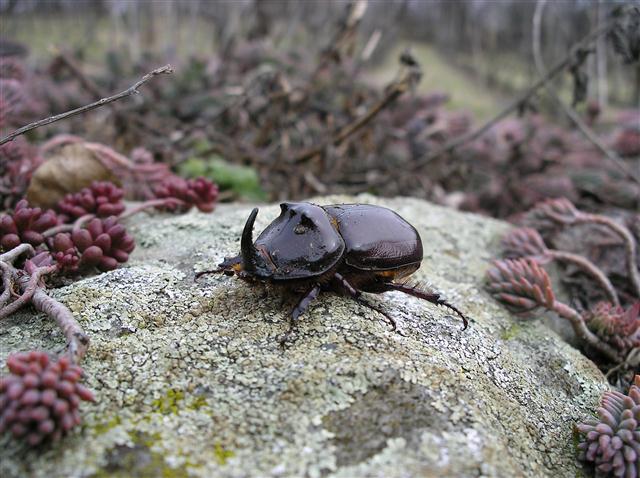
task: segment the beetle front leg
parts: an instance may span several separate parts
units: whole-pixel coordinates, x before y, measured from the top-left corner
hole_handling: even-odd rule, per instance
[[[294,308],[291,314],[289,329],[280,339],[280,345],[284,348],[285,343],[293,333],[296,327],[299,316],[307,310],[311,302],[317,297],[321,290],[321,285],[315,284],[305,293]]]

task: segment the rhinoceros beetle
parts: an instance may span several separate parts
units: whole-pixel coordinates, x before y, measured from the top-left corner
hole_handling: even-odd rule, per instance
[[[224,260],[216,270],[201,272],[197,277],[207,273],[220,272],[247,280],[279,284],[302,294],[291,315],[290,328],[281,341],[285,342],[294,329],[299,317],[321,291],[333,291],[346,295],[383,314],[395,329],[395,322],[388,314],[361,298],[361,292],[378,293],[398,291],[450,308],[461,317],[466,329],[468,322],[464,314],[441,298],[439,294],[424,290],[401,281],[420,268],[423,254],[422,241],[416,229],[392,210],[380,206],[364,204],[341,204],[322,206],[303,202],[299,203],[281,203],[281,214],[253,242],[253,230],[258,208],[252,210],[243,229],[240,254]]]

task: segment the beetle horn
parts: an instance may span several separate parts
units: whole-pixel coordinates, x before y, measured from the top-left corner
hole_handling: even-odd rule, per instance
[[[241,239],[241,253],[243,260],[244,269],[254,269],[256,264],[256,258],[257,252],[253,244],[253,231],[254,223],[258,213],[258,208],[254,208],[248,218],[244,227]]]

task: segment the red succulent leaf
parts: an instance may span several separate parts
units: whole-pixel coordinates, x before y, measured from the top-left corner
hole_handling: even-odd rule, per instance
[[[94,181],[91,186],[87,187],[76,193],[68,194],[58,203],[57,208],[59,212],[68,218],[73,219],[89,214],[93,214],[99,217],[106,217],[114,215],[118,215],[124,211],[125,206],[122,200],[124,193],[122,189],[110,182],[104,182]]]
[[[48,356],[45,352],[31,351],[31,352],[11,354],[6,361],[10,374],[0,379],[0,433],[11,432],[15,438],[24,439],[29,445],[34,446],[59,439],[80,422],[79,405],[82,401],[95,401],[93,393],[79,383],[83,373],[81,368],[73,363],[65,356],[56,361]]]
[[[495,298],[519,312],[529,311],[537,307],[553,308],[555,298],[548,274],[537,262],[531,259],[504,259],[506,260],[495,261],[486,274],[486,288]]]
[[[16,206],[13,213],[0,215],[0,245],[4,250],[9,250],[24,242],[36,247],[44,242],[43,232],[55,226],[59,223],[59,219],[53,210],[44,211],[40,208],[31,208],[26,200],[22,199]],[[16,236],[19,242],[16,244]]]
[[[177,176],[171,176],[158,185],[155,190],[155,194],[157,198],[173,198],[182,202],[182,204],[176,203],[175,205],[167,204],[160,208],[170,210],[177,210],[175,209],[187,210],[195,205],[201,212],[209,212],[213,211],[218,195],[218,187],[212,182],[207,179],[202,177],[186,180]]]

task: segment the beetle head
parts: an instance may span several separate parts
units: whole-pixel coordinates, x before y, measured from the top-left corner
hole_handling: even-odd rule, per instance
[[[281,280],[307,278],[320,275],[334,266],[341,257],[345,248],[344,242],[331,221],[331,219],[321,207],[310,203],[282,203],[280,216],[271,223],[253,243],[253,227],[258,212],[257,208],[252,211],[246,223],[242,234],[240,255],[226,259],[219,268],[228,275],[236,274],[242,278],[264,280]]]

